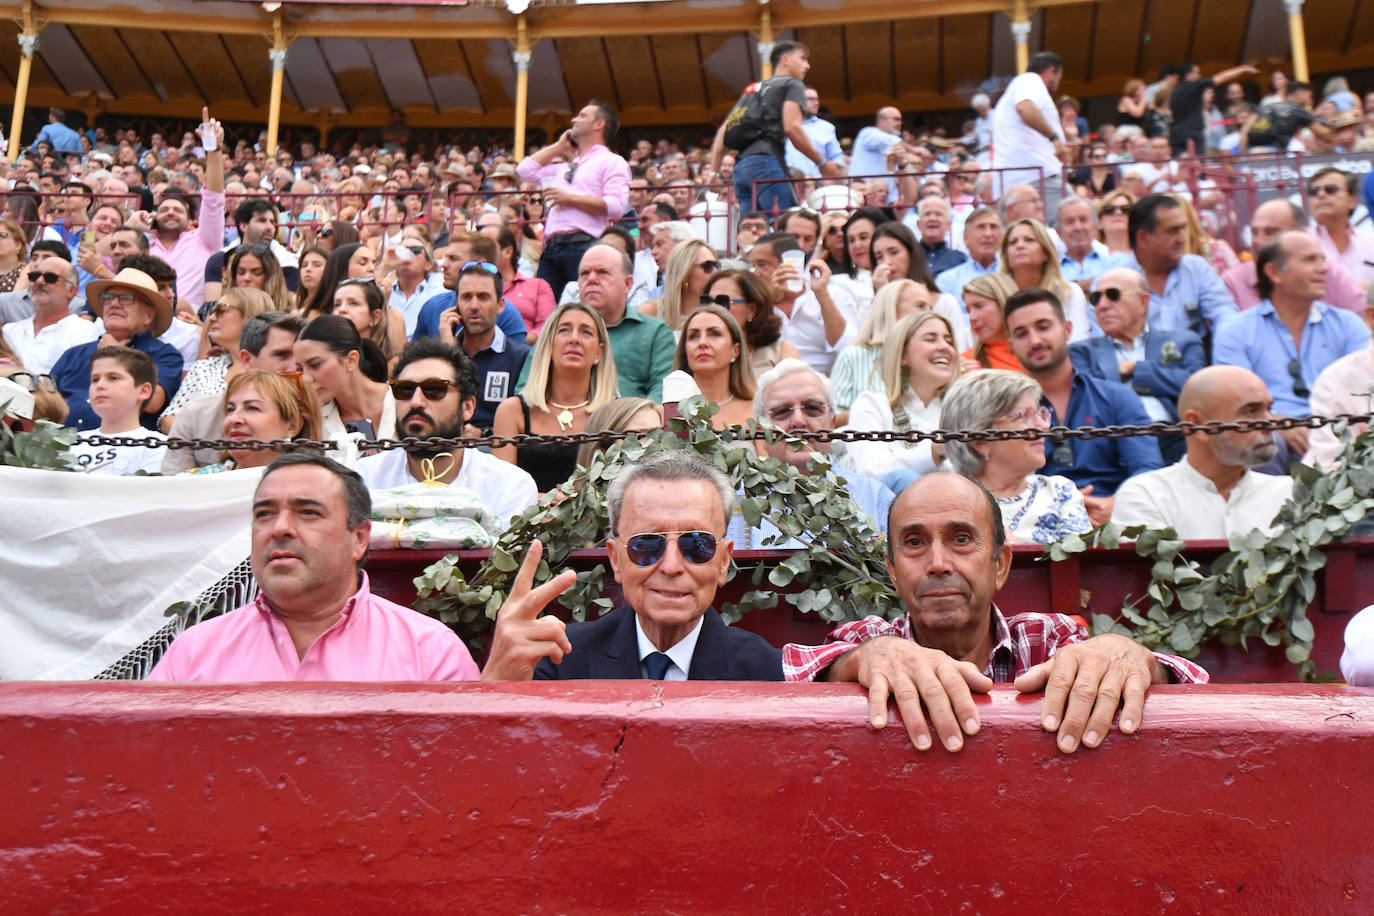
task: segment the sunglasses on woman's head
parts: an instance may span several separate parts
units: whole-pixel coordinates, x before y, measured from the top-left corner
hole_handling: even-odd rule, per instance
[[[677,543],[678,549],[685,560],[695,565],[701,565],[710,561],[715,555],[717,547],[716,535],[702,531],[691,531],[672,534],[639,534],[625,539],[626,552],[632,562],[638,567],[650,567],[659,562],[665,554],[670,537]]]

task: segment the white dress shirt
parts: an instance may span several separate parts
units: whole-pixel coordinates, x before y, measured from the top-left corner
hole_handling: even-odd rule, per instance
[[[673,663],[666,669],[663,681],[686,681],[705,616],[699,618],[692,630],[677,643],[663,652]],[[642,676],[648,676],[644,660],[650,655],[659,651],[648,638],[643,629],[638,615],[635,615],[635,622],[638,650]]]
[[[935,467],[930,440],[925,440],[918,443],[863,441],[848,442],[845,454],[846,465],[858,473],[881,479],[886,473],[903,468],[922,475]],[[894,430],[893,413],[886,391],[864,391],[858,395],[851,407],[847,429],[871,431]],[[942,400],[938,395],[927,404],[909,387],[899,405],[905,409],[913,431],[932,431],[938,429]]]
[[[1224,500],[1213,483],[1194,468],[1185,457],[1174,465],[1128,478],[1116,492],[1112,522],[1120,526],[1145,525],[1154,528],[1171,527],[1184,540],[1207,539],[1225,540],[1259,529],[1272,533],[1274,517],[1291,496],[1292,480],[1289,476],[1271,476],[1248,469]]]
[[[499,519],[508,521],[538,500],[538,490],[531,476],[519,467],[476,449],[462,450],[462,463],[452,485],[463,486],[475,492]],[[370,490],[385,489],[416,484],[417,480],[410,472],[404,449],[391,449],[375,455],[364,457],[357,462],[356,469]]]
[[[48,373],[66,350],[98,339],[100,335],[92,322],[68,314],[58,321],[46,326],[35,334],[33,316],[5,324],[3,328],[4,339],[18,357],[21,364],[30,372],[42,374]]]
[[[775,310],[782,321],[781,339],[793,343],[799,352],[801,359],[819,373],[828,373],[838,353],[851,344],[858,325],[858,321],[853,300],[847,292],[830,285],[828,290],[834,305],[844,319],[846,326],[840,337],[833,345],[828,342],[820,304],[813,292],[807,290],[794,301],[791,316],[779,309]]]

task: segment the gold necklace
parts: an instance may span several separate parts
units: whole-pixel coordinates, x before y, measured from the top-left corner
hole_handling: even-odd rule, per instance
[[[555,416],[562,430],[567,430],[571,428],[574,417],[572,411],[586,407],[590,404],[589,398],[577,404],[571,405],[562,405],[549,399],[548,402],[552,407],[558,408],[562,411]]]

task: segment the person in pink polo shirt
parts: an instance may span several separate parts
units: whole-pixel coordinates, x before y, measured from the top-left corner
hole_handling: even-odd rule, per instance
[[[348,681],[476,681],[480,672],[462,641],[444,623],[371,594],[367,575],[359,567],[369,545],[371,500],[361,476],[326,457],[297,451],[280,457],[265,470],[253,499],[251,564],[261,592],[254,602],[187,629],[175,639],[146,680],[168,682],[248,682],[314,680]]]
[[[182,193],[169,191],[160,200],[150,226],[149,253],[161,258],[176,270],[178,301],[198,307],[204,302],[204,273],[206,261],[223,247],[225,223],[223,147],[224,130],[219,122],[210,118],[208,108],[203,108],[203,130],[213,131],[214,144],[202,139],[206,152],[205,175],[195,227],[191,223],[191,199]]]

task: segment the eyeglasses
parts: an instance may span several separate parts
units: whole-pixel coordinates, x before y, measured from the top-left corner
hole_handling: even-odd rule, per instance
[[[1124,294],[1123,290],[1116,288],[1108,288],[1091,291],[1088,296],[1090,302],[1095,308],[1104,296],[1113,303],[1119,302]]]
[[[579,164],[578,162],[572,162],[563,177],[563,181],[571,183]]]
[[[324,227],[326,228],[319,229],[316,234],[317,238],[328,238],[332,236],[333,232],[332,228]]]
[[[650,567],[659,562],[665,554],[670,537],[677,543],[679,551],[686,561],[695,565],[705,564],[713,558],[717,549],[717,539],[715,535],[702,531],[635,535],[625,541],[626,552],[632,563],[640,567]]]
[[[809,419],[819,419],[825,416],[829,411],[828,405],[823,402],[815,401],[807,401],[799,403],[775,406],[766,410],[766,415],[769,420],[776,424],[791,418],[794,413],[799,410]]]
[[[1329,195],[1333,196],[1345,191],[1345,187],[1338,184],[1326,184],[1324,185],[1312,185],[1308,187],[1308,192],[1309,196],[1318,196]]]
[[[264,254],[270,252],[270,246],[259,244],[245,244],[237,247],[230,256],[236,258],[244,254],[250,254],[261,257]]]
[[[709,274],[716,272],[719,268],[719,261],[713,260],[709,260],[696,265],[695,266]]]
[[[336,287],[341,287],[349,285],[376,285],[376,281],[374,277],[368,276],[351,278],[340,280]]]
[[[58,393],[58,387],[50,374],[37,374],[21,371],[16,371],[5,377],[19,385],[29,392],[42,391],[52,393]]]
[[[1306,398],[1310,396],[1310,391],[1303,375],[1303,367],[1300,358],[1295,358],[1288,363],[1287,370],[1292,378],[1293,384],[1293,394],[1297,397],[1302,398]]]
[[[418,245],[405,246],[413,255],[421,255],[427,253],[425,247]]]
[[[1043,405],[1020,408],[998,418],[994,422],[1004,422],[1020,424],[1026,424],[1032,421],[1037,421],[1041,424],[1048,426],[1052,416],[1050,409]]]
[[[470,268],[479,268],[495,276],[499,276],[499,268],[490,262],[482,260],[472,260],[463,264],[459,272],[466,271]]]
[[[700,305],[716,305],[728,310],[732,304],[751,304],[751,301],[745,298],[734,298],[724,294],[718,294],[714,296],[703,293],[700,297]]]
[[[136,294],[127,292],[123,293],[102,292],[99,296],[99,301],[103,304],[109,304],[117,301],[121,304],[127,306],[134,304],[139,298]]]
[[[430,378],[419,382],[408,380],[393,380],[388,383],[395,398],[400,401],[410,401],[418,388],[426,399],[432,401],[442,400],[447,394],[450,388],[457,389],[459,384],[448,380],[436,378]]]
[[[234,311],[242,314],[242,309],[238,306],[221,301],[217,301],[214,305],[209,314],[212,316],[218,316],[230,311]]]
[[[304,395],[304,385],[302,373],[298,371],[279,371],[275,373],[278,377],[292,381],[299,392]]]
[[[28,271],[27,278],[31,284],[36,283],[41,279],[47,284],[52,285],[61,282],[65,283],[69,282],[66,278],[54,272],[48,271]]]
[[[1100,210],[1101,215],[1128,214],[1130,209],[1128,205],[1112,204],[1104,207]]]

